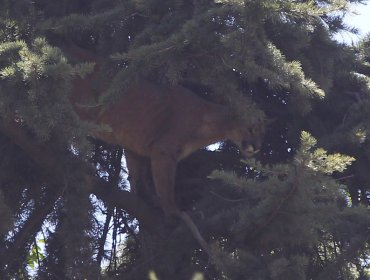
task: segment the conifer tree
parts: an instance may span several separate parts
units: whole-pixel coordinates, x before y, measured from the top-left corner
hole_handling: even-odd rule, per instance
[[[123,0],[90,0],[36,1],[0,0],[0,145],[2,153],[0,180],[0,279],[230,279],[272,280],[285,279],[368,279],[370,218],[369,162],[370,38],[366,37],[356,46],[348,46],[334,40],[335,33],[355,31],[343,23],[343,16],[349,12],[349,4],[365,2],[360,0],[291,1],[287,0]],[[182,85],[205,99],[231,107],[236,116],[252,121],[265,115],[269,120],[262,149],[253,160],[244,160],[232,143],[220,142],[216,151],[200,150],[179,164],[176,181],[176,194],[179,207],[189,213],[211,249],[208,256],[185,225],[179,221],[168,224],[161,211],[146,199],[130,190],[122,147],[117,147],[86,136],[93,125],[79,120],[69,100],[74,80],[91,72],[94,65],[71,54],[71,45],[105,62],[94,86],[102,93],[98,102],[104,106],[117,99],[125,88],[133,82],[142,79],[165,85]],[[141,179],[145,186],[154,186],[149,175]]]

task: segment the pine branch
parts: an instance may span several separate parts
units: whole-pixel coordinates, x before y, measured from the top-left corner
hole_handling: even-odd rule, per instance
[[[28,248],[27,245],[31,243],[37,234],[40,230],[42,225],[48,214],[53,211],[55,202],[59,196],[62,187],[60,184],[55,186],[49,187],[48,191],[44,198],[38,203],[33,211],[29,216],[27,220],[20,230],[15,235],[11,244],[2,254],[1,259],[6,259],[10,270],[16,269],[20,264],[16,262],[21,262],[23,259],[18,256],[25,256]]]
[[[276,205],[264,223],[257,226],[250,235],[253,239],[257,237],[263,229],[270,225],[279,214],[280,213],[282,208],[292,197],[294,195],[301,184],[301,177],[299,174],[301,173],[296,170],[295,171],[295,179],[291,187],[288,191],[285,196],[281,198],[280,202]]]

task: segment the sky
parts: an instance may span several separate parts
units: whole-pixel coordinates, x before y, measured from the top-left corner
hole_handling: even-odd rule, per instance
[[[346,23],[351,26],[358,28],[360,32],[359,35],[354,35],[347,32],[343,32],[339,34],[336,36],[337,40],[343,41],[347,43],[351,43],[352,42],[356,43],[360,38],[369,33],[370,33],[370,1],[366,1],[369,3],[366,5],[362,5],[358,4],[356,5],[352,5],[351,10],[357,14],[355,14],[351,13],[347,15],[346,14],[345,21]]]

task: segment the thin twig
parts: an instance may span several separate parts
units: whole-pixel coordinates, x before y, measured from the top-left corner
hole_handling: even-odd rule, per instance
[[[213,259],[210,248],[208,244],[202,236],[198,228],[193,221],[189,215],[185,212],[182,212],[178,214],[179,218],[181,218],[186,225],[188,227],[192,234],[195,239],[201,247],[204,250],[211,260]]]
[[[346,179],[353,178],[354,176],[354,174],[352,174],[347,176],[346,176],[335,179],[335,181],[345,180]]]
[[[253,230],[251,236],[255,237],[256,236],[265,228],[272,223],[272,222],[275,218],[280,212],[285,203],[287,203],[290,199],[296,192],[300,184],[301,179],[298,174],[299,174],[297,170],[295,170],[296,179],[294,181],[291,188],[288,191],[284,197],[283,197],[270,214],[267,219],[264,223],[257,226],[255,230]]]
[[[232,199],[226,198],[215,192],[211,191],[210,192],[211,194],[225,201],[234,203],[236,202],[240,202],[248,200],[246,199]]]

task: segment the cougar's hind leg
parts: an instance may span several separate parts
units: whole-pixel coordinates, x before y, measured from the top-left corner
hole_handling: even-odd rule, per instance
[[[152,174],[157,195],[159,196],[161,206],[166,216],[178,216],[179,212],[175,200],[175,180],[176,166],[177,162],[170,156],[164,152],[163,153],[157,152],[151,156],[151,162]]]
[[[153,191],[150,190],[152,189],[150,186],[151,180],[150,175],[150,170],[149,159],[140,156],[133,152],[129,150],[125,150],[125,156],[129,175],[128,180],[129,180],[132,191],[142,197],[150,197],[154,195]]]

